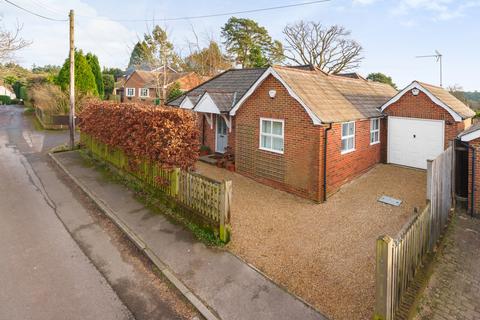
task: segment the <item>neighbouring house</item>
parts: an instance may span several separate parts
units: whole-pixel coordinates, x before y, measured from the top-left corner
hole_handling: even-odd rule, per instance
[[[480,122],[479,121],[458,135],[458,138],[455,151],[456,151],[456,171],[455,190],[457,197],[463,198],[467,200],[467,208],[471,215],[478,215],[480,212],[480,193],[479,195],[480,186]]]
[[[16,97],[15,93],[9,88],[3,85],[0,85],[0,96],[7,96],[11,98],[11,99],[15,99]]]
[[[284,67],[274,66],[269,68],[228,70],[172,101],[168,105],[192,110],[198,114],[203,143],[216,153],[223,153],[228,145],[234,154],[236,171],[265,184],[317,201],[323,201],[341,186],[380,162],[388,162],[425,169],[427,159],[436,157],[470,122],[473,112],[443,89],[418,82],[414,82],[399,92],[388,85],[369,81],[354,73],[343,75],[329,75],[310,67]]]
[[[136,70],[128,74],[123,80],[116,81],[123,86],[117,89],[115,93],[119,94],[122,102],[127,101],[144,101],[151,102],[157,99],[161,99],[164,76],[162,69],[149,71],[143,70]],[[169,68],[166,73],[166,81],[167,95],[169,89],[177,82],[181,91],[188,91],[201,83],[205,80],[194,72],[177,72]]]

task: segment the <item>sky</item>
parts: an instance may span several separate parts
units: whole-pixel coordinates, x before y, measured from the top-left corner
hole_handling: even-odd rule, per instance
[[[443,86],[458,85],[469,91],[480,90],[480,61],[477,57],[480,52],[480,43],[478,33],[480,29],[480,0],[331,0],[327,2],[271,11],[237,15],[235,16],[253,19],[266,28],[274,39],[285,40],[282,31],[285,25],[302,20],[320,22],[325,25],[342,25],[351,31],[351,37],[362,45],[364,58],[358,71],[363,77],[372,72],[381,72],[391,76],[400,88],[415,80],[439,85],[439,65],[434,58],[416,58],[416,56],[433,54],[437,50],[443,54]],[[101,66],[125,68],[128,63],[130,53],[136,41],[148,30],[152,28],[153,23],[142,21],[131,22],[124,19],[153,20],[167,29],[171,40],[180,54],[185,55],[189,53],[189,44],[198,36],[200,44],[206,44],[210,38],[221,41],[220,30],[230,16],[164,22],[159,19],[194,16],[255,9],[306,2],[309,0],[203,0],[138,0],[134,1],[110,0],[9,0],[27,9],[53,19],[67,19],[69,9],[75,9],[75,35],[76,47],[98,55]],[[23,26],[21,36],[33,43],[14,57],[18,63],[26,67],[49,64],[61,65],[68,54],[68,22],[51,21],[34,16],[0,0],[0,15],[3,28],[12,29],[17,23]]]

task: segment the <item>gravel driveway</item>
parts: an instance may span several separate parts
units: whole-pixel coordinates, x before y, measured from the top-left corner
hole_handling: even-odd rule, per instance
[[[320,311],[333,319],[370,319],[373,312],[375,289],[374,273],[375,269],[375,239],[382,234],[395,235],[413,212],[414,208],[425,206],[426,172],[389,165],[380,164],[353,181],[345,185],[325,203],[318,204],[258,183],[241,175],[203,163],[198,163],[197,170],[204,175],[220,180],[229,179],[233,181],[232,225],[233,232],[232,241],[228,246],[231,251],[257,267],[273,279],[313,305]],[[385,194],[404,201],[399,208],[377,202],[378,197]]]

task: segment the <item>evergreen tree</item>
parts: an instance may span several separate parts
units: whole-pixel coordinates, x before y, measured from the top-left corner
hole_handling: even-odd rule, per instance
[[[103,81],[104,91],[104,95],[107,100],[113,93],[114,88],[115,86],[115,82],[114,77],[112,74],[104,73],[102,75]]]
[[[98,93],[100,97],[104,97],[104,87],[101,69],[100,66],[97,56],[91,53],[87,53],[86,57],[85,57],[92,71],[93,75],[94,75]]]
[[[273,64],[283,61],[283,47],[279,41],[273,41],[268,33],[267,29],[261,26],[255,20],[231,17],[222,29],[221,33],[228,52],[234,59],[244,67],[253,67],[257,63],[266,61],[266,64]],[[253,58],[255,61],[250,60]]]
[[[367,77],[366,79],[369,80],[377,82],[379,82],[391,85],[393,88],[397,89],[397,87],[395,83],[393,82],[392,78],[382,73],[378,72],[376,73],[370,73]]]
[[[98,91],[94,75],[91,68],[81,50],[75,50],[75,88],[77,93],[82,94],[89,94],[98,95]],[[68,57],[64,63],[56,79],[56,83],[64,90],[68,90],[69,86],[70,68],[69,69],[70,61]]]
[[[128,67],[128,68],[132,67],[136,67],[144,65],[149,65],[154,59],[152,52],[149,48],[147,42],[145,41],[140,41],[135,44],[135,45],[132,51],[129,62]]]

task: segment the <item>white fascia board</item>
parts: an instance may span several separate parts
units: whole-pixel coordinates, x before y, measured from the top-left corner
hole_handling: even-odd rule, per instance
[[[181,103],[179,107],[183,109],[188,109],[190,110],[194,108],[194,105],[188,96],[186,96]]]
[[[300,98],[288,85],[272,67],[269,67],[259,78],[245,94],[235,105],[231,110],[230,113],[231,116],[234,116],[236,112],[241,106],[255,91],[263,82],[270,74],[279,81],[287,90],[290,96],[300,103],[307,113],[312,120],[314,125],[321,125],[322,123],[318,117]]]
[[[480,138],[480,129],[473,132],[467,134],[461,137],[461,141],[468,142],[475,139]]]
[[[193,111],[199,112],[216,114],[220,114],[220,111],[213,100],[208,93],[209,92],[205,92],[205,93],[199,100],[193,109]]]
[[[419,83],[417,81],[413,81],[413,82],[380,107],[380,111],[382,112],[392,104],[396,102],[406,93],[411,90],[415,88],[421,91],[425,94],[436,104],[447,111],[454,119],[457,123],[463,121],[462,117],[439,99],[431,93]]]

